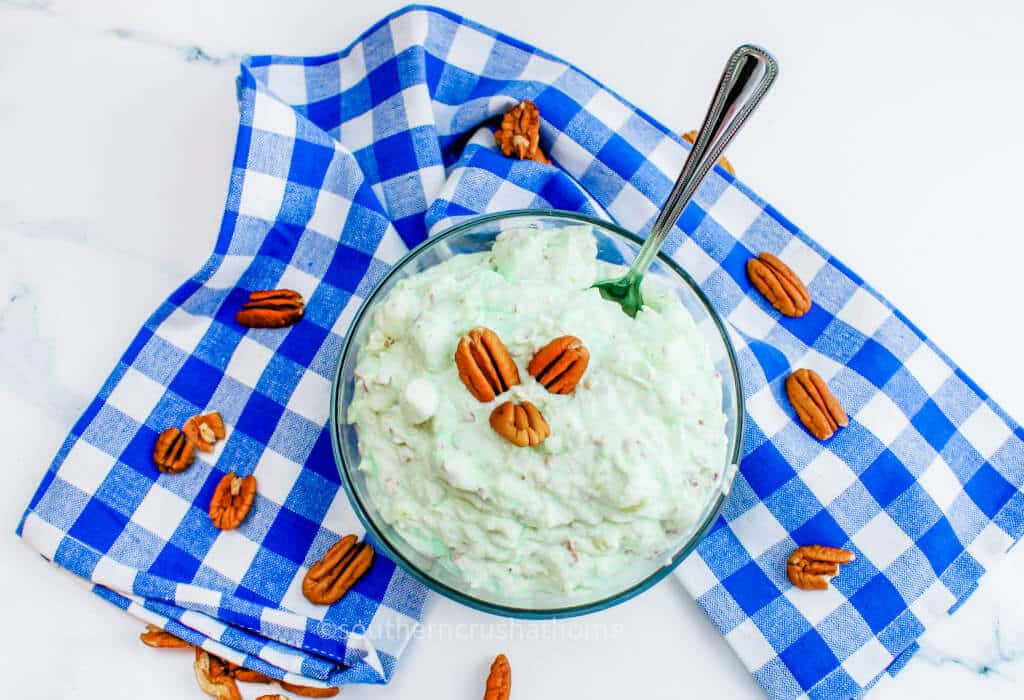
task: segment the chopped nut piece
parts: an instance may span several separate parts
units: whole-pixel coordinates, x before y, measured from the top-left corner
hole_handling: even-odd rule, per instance
[[[340,689],[336,687],[316,687],[294,685],[280,680],[280,684],[283,689],[303,697],[324,698],[334,697],[339,694]]]
[[[812,435],[819,440],[826,440],[832,437],[839,428],[847,426],[850,421],[842,406],[819,375],[812,370],[802,368],[795,371],[786,379],[785,386],[787,395],[801,422]]]
[[[194,669],[198,684],[204,693],[219,700],[243,700],[236,682],[229,674],[222,660],[197,647]]]
[[[838,574],[840,564],[846,564],[855,560],[855,554],[849,550],[819,545],[800,546],[792,553],[787,562],[787,574],[789,579],[796,587],[806,590],[822,590],[828,587],[828,578]]]
[[[585,372],[589,362],[589,351],[576,336],[563,336],[553,340],[535,354],[528,367],[529,374],[534,377],[552,393],[559,394],[567,394],[573,391]]]
[[[485,687],[484,700],[509,700],[511,689],[511,671],[509,662],[507,658],[504,654],[499,654],[492,663]]]
[[[229,530],[237,528],[243,521],[247,515],[255,499],[257,483],[254,476],[240,477],[232,472],[222,477],[215,490],[209,508],[209,515],[216,528],[223,530]]]
[[[460,379],[474,397],[481,402],[489,402],[497,396],[520,382],[518,370],[508,350],[494,331],[481,327],[474,329],[460,339],[454,357]]]
[[[565,544],[566,548],[570,554],[574,562],[580,562],[580,557],[571,539],[566,539]]]
[[[311,567],[304,578],[302,588],[304,596],[314,604],[328,605],[340,600],[348,591],[371,567],[374,557],[374,549],[366,542],[358,543],[357,535],[347,535],[334,544],[325,554],[323,558]]]
[[[729,160],[723,156],[718,159],[717,164],[725,170],[731,175],[735,175],[735,172]],[[695,142],[698,132],[697,130],[685,132],[682,136],[683,140],[691,144]]]
[[[304,301],[302,295],[293,290],[281,289],[279,290],[260,290],[251,292],[248,301],[236,315],[236,321],[243,326],[255,328],[279,328],[291,325],[301,319],[304,313]]]
[[[780,314],[790,317],[801,317],[811,309],[811,299],[809,291],[793,270],[772,253],[762,252],[756,257],[747,261],[747,275],[753,285]]]
[[[183,472],[193,464],[195,457],[194,447],[181,430],[172,427],[167,429],[159,435],[154,446],[153,459],[159,471],[168,474],[175,474]]]
[[[225,438],[226,434],[223,419],[217,411],[204,415],[194,416],[187,421],[182,429],[187,438],[199,449],[205,452],[210,452],[216,442]]]
[[[514,156],[521,160],[531,160],[549,165],[550,161],[541,150],[539,142],[540,132],[540,114],[535,104],[531,101],[522,101],[511,109],[504,115],[500,129],[495,132],[495,140],[504,155],[510,157]]]
[[[140,639],[145,645],[155,648],[190,648],[192,645],[156,626],[152,625],[147,625],[146,631],[140,634]]]
[[[545,440],[550,434],[550,428],[540,412],[531,402],[525,401],[519,405],[506,401],[494,409],[490,417],[490,424],[493,430],[503,437],[519,447],[536,446]]]

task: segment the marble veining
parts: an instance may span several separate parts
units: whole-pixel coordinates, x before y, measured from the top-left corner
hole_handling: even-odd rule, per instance
[[[137,42],[145,45],[160,47],[174,51],[188,63],[204,63],[216,66],[229,65],[233,67],[237,65],[242,57],[242,54],[230,53],[219,55],[212,55],[198,45],[181,45],[173,43],[147,33],[121,27],[115,27],[108,30],[111,35],[121,39]]]
[[[929,644],[922,647],[916,656],[922,661],[937,666],[952,664],[960,666],[972,673],[982,676],[993,674],[1004,674],[1008,665],[1016,661],[1024,651],[1019,648],[1011,648],[1003,637],[1001,624],[997,618],[990,645],[986,645],[979,651],[984,652],[979,658],[971,658],[965,655],[955,656]]]
[[[54,348],[41,337],[38,325],[38,303],[34,291],[22,283],[16,283],[13,288],[0,291],[4,295],[0,300],[0,385],[41,409],[46,410],[55,420],[68,424],[75,419],[88,400],[86,396],[68,392],[61,387],[55,376],[54,368],[56,361]]]
[[[148,32],[121,26],[113,26],[104,30],[103,33],[124,40],[135,42],[144,45],[163,48],[173,51],[188,63],[203,63],[215,66],[230,65],[235,67],[244,55],[240,53],[230,52],[222,54],[212,54],[199,45],[191,44],[181,44],[173,42]],[[53,17],[59,17],[49,0],[0,0],[0,7],[7,7],[38,12]]]
[[[50,4],[48,0],[0,0],[0,6],[7,6],[22,9],[46,12],[50,10]]]

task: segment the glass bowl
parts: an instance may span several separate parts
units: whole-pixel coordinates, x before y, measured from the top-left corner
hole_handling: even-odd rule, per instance
[[[423,271],[457,255],[489,251],[497,234],[509,228],[555,228],[591,224],[597,243],[599,260],[621,265],[631,263],[643,240],[609,222],[577,214],[554,210],[517,210],[475,217],[434,236],[404,256],[368,295],[352,321],[332,387],[331,428],[333,449],[342,480],[356,514],[379,547],[402,568],[431,589],[461,603],[494,614],[523,618],[563,618],[601,610],[622,602],[653,586],[679,564],[696,546],[717,517],[730,490],[740,453],[743,427],[743,407],[740,381],[734,351],[722,322],[692,278],[672,260],[659,254],[647,274],[675,291],[696,322],[722,381],[723,410],[727,419],[727,459],[700,517],[657,558],[639,561],[620,574],[603,581],[587,593],[536,594],[524,598],[473,587],[437,559],[414,549],[375,509],[362,471],[356,430],[346,420],[354,389],[354,371],[360,352],[366,341],[373,311],[399,280]]]

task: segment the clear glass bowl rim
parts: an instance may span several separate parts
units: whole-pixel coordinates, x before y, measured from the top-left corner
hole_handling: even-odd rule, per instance
[[[645,240],[611,222],[575,212],[553,209],[517,209],[472,216],[427,239],[403,255],[365,298],[353,318],[343,344],[332,383],[329,419],[333,456],[348,498],[360,522],[385,554],[410,575],[431,590],[466,606],[491,614],[522,619],[562,619],[605,610],[639,595],[659,582],[678,566],[697,546],[717,519],[730,492],[735,473],[725,479],[707,516],[688,541],[663,565],[629,588],[596,601],[561,608],[540,610],[500,605],[475,598],[427,575],[402,555],[377,528],[349,478],[349,466],[342,453],[340,432],[344,424],[339,421],[339,404],[342,394],[342,370],[351,347],[352,333],[389,279],[425,250],[465,231],[491,221],[531,217],[561,218],[592,225],[614,233],[640,246]],[[704,306],[722,338],[731,367],[737,410],[733,452],[728,463],[737,466],[742,451],[745,417],[745,410],[739,368],[734,348],[721,318],[694,279],[672,259],[659,251],[657,258],[688,285]]]

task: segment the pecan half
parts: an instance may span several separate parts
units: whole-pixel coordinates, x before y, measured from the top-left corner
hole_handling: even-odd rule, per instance
[[[291,325],[303,317],[304,310],[304,301],[302,295],[295,291],[284,289],[278,290],[259,290],[251,292],[248,301],[236,315],[237,322],[241,325],[254,328],[279,328]]]
[[[811,434],[819,440],[828,440],[841,427],[846,427],[849,421],[846,412],[820,376],[812,370],[802,368],[795,371],[786,379],[785,386],[787,395],[801,422]]]
[[[274,679],[259,672],[250,669],[240,668],[232,673],[233,678],[241,682],[257,684],[268,684],[273,683]]]
[[[194,669],[199,687],[208,695],[219,700],[243,700],[236,682],[229,674],[222,660],[197,647]]]
[[[146,631],[140,634],[140,639],[145,645],[155,648],[190,648],[192,645],[162,629],[153,625],[147,625]]]
[[[507,658],[504,654],[499,654],[492,663],[485,687],[484,700],[509,700],[511,689],[511,671],[509,662]]]
[[[327,551],[322,559],[312,566],[304,577],[302,588],[304,596],[314,604],[329,605],[340,600],[355,583],[369,570],[374,558],[374,549],[366,542],[358,543],[357,535],[348,535],[342,538]]]
[[[489,402],[497,396],[520,382],[518,369],[508,350],[495,332],[487,328],[480,327],[472,330],[459,341],[454,356],[460,379],[474,397],[481,402]]]
[[[209,508],[209,515],[215,527],[222,530],[231,530],[236,528],[243,522],[255,500],[257,484],[254,476],[240,477],[233,472],[225,475],[218,484],[213,494]]]
[[[182,431],[195,447],[205,452],[210,452],[216,442],[225,438],[226,434],[223,420],[218,412],[212,412],[208,414],[193,416],[184,424]]]
[[[495,140],[504,155],[508,157],[514,156],[521,160],[527,159],[546,164],[551,163],[540,148],[539,140],[540,134],[540,116],[536,105],[531,101],[526,100],[519,103],[509,110],[503,117],[500,129],[495,132]]]
[[[283,689],[303,697],[326,698],[337,696],[340,691],[339,687],[313,687],[296,685],[282,681],[278,681]]]
[[[154,446],[153,459],[159,471],[168,474],[175,474],[185,471],[193,464],[195,457],[194,447],[181,430],[172,427],[165,430],[158,437]]]
[[[757,257],[748,260],[746,270],[751,283],[768,301],[778,312],[789,317],[800,317],[806,314],[811,307],[811,299],[809,291],[793,270],[772,253],[762,252]]]
[[[227,660],[222,660],[228,675],[238,681],[257,684],[269,684],[276,680],[259,672],[246,668]]]
[[[735,172],[729,160],[723,156],[718,159],[717,164],[720,166],[730,174],[735,176]],[[687,132],[682,135],[683,140],[693,145],[698,134],[698,130],[693,130]]]
[[[494,409],[490,417],[490,424],[493,430],[506,439],[519,447],[536,446],[545,440],[550,434],[550,429],[541,412],[530,402],[526,401],[518,405],[510,401],[506,401]]]
[[[791,555],[787,561],[787,576],[794,586],[806,590],[822,590],[828,587],[828,577],[832,577],[838,574],[840,564],[846,564],[855,560],[855,554],[849,550],[819,545],[810,545],[797,548]]]
[[[552,393],[559,394],[567,394],[573,391],[586,370],[589,362],[589,351],[576,336],[563,336],[553,340],[535,354],[528,366],[528,372]]]

